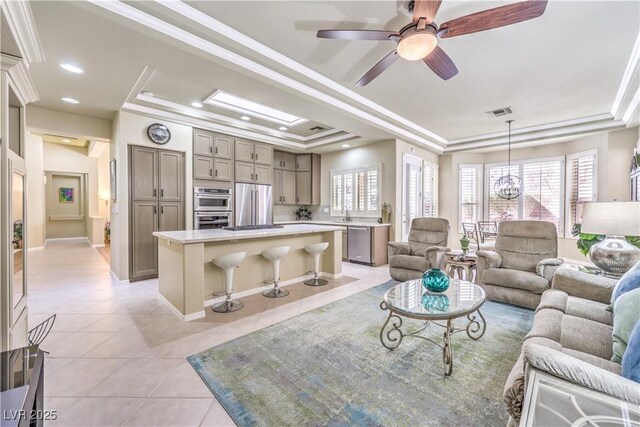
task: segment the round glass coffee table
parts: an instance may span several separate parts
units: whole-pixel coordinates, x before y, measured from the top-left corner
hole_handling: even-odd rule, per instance
[[[418,279],[401,283],[388,290],[380,306],[381,310],[388,310],[389,314],[380,331],[380,340],[383,346],[391,350],[397,348],[405,337],[415,337],[424,339],[442,348],[444,371],[445,376],[451,375],[453,364],[453,357],[451,345],[451,335],[464,331],[472,340],[478,340],[483,336],[486,330],[486,322],[479,309],[485,301],[485,293],[482,288],[470,282],[456,279],[451,279],[450,287],[444,293],[433,293],[426,290],[422,285],[422,280]],[[418,330],[406,334],[402,329],[403,317],[425,321],[425,324]],[[426,336],[420,334],[431,325],[435,325],[444,328],[442,343]],[[466,326],[459,328],[455,326],[454,320],[466,316]]]

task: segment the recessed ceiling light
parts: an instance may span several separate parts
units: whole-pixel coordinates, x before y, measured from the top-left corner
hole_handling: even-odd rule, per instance
[[[197,108],[202,108],[203,106],[203,104],[199,102],[193,102],[192,101],[191,106]]]
[[[68,139],[62,139],[62,142],[68,143],[71,141]]]
[[[75,65],[66,63],[62,63],[58,65],[63,69],[72,73],[79,74],[85,73],[84,72],[84,70]]]
[[[288,128],[284,126],[283,126],[279,127],[280,132],[281,131],[285,131],[289,129]]]
[[[343,149],[344,148],[347,148],[351,146],[348,144],[342,144]]]
[[[152,92],[148,91],[144,90],[146,91],[142,91],[141,94],[147,96],[153,97],[155,95]]]
[[[73,104],[80,104],[78,103],[80,102],[75,99],[68,97],[64,97],[63,96],[62,101]]]
[[[250,119],[250,117],[248,116],[242,116],[241,119],[245,121],[249,121]]]

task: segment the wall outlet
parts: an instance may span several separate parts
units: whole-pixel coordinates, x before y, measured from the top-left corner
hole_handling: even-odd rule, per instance
[[[329,208],[325,207],[324,209],[323,207],[323,212],[325,213],[329,213]]]

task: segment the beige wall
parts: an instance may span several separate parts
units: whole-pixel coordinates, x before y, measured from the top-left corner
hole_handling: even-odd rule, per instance
[[[113,120],[112,139],[110,148],[111,158],[116,160],[117,176],[117,201],[111,206],[111,269],[119,280],[129,280],[129,238],[128,215],[129,210],[128,195],[128,145],[137,145],[185,152],[185,224],[187,229],[191,229],[193,221],[192,192],[192,127],[168,122],[164,120],[162,121],[170,130],[172,137],[170,142],[163,146],[156,145],[149,140],[146,133],[148,126],[159,121],[157,119],[126,112],[117,112]]]
[[[27,106],[27,127],[33,131],[75,137],[80,137],[92,140],[102,140],[107,141],[111,139],[111,131],[112,123],[108,120],[69,113],[37,107]]]
[[[25,136],[26,152],[27,150],[26,162],[28,174],[27,179],[27,186],[28,190],[27,197],[27,236],[29,249],[34,249],[43,247],[45,238],[44,227],[44,193],[43,170],[43,142],[41,137],[27,132]]]
[[[512,149],[512,160],[518,160],[565,155],[594,149],[598,150],[598,200],[603,201],[616,199],[621,201],[629,200],[630,196],[629,164],[634,147],[638,139],[638,128],[632,128],[616,131],[599,133],[562,143],[542,145],[519,149]],[[501,162],[506,160],[506,150],[483,153],[472,153],[468,152],[449,154],[440,157],[440,180],[439,184],[440,198],[440,216],[449,219],[452,225],[450,240],[450,245],[454,248],[458,248],[461,235],[458,231],[459,216],[458,195],[458,169],[460,164]],[[576,248],[575,240],[571,238],[559,238],[559,256],[580,260],[586,260]]]

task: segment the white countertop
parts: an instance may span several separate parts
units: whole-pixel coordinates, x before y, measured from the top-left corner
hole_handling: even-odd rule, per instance
[[[317,233],[342,230],[340,227],[307,223],[302,224],[296,224],[286,225],[282,228],[234,231],[219,229],[197,230],[189,230],[162,232],[153,232],[154,236],[183,244],[213,242],[246,239],[267,238],[272,236],[293,235]]]
[[[353,226],[364,227],[362,226],[371,227],[390,227],[391,224],[385,223],[376,223],[354,222],[326,221],[313,221],[315,220],[307,221],[297,221],[279,221],[275,222],[276,225],[295,224],[311,224],[324,225],[345,227],[349,226]]]

